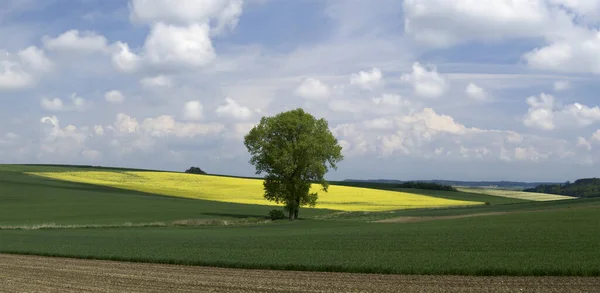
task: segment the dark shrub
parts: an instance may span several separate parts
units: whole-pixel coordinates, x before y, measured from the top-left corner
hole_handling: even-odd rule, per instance
[[[207,174],[206,172],[202,170],[198,167],[191,167],[185,171],[185,173],[198,174]]]
[[[285,215],[284,211],[278,209],[274,209],[269,212],[269,216],[271,220],[278,220],[285,219]]]

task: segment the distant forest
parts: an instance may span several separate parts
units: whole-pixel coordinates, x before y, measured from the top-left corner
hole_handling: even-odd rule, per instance
[[[542,184],[532,188],[525,189],[524,191],[531,192],[536,192],[570,196],[583,198],[600,197],[600,178],[585,178],[583,179],[578,179],[572,183],[568,182],[561,184]]]
[[[465,187],[492,187],[510,189],[515,189],[520,190],[526,188],[532,188],[542,184],[559,184],[559,182],[527,182],[505,181],[469,181],[447,180],[421,180],[405,181],[397,180],[377,179],[363,180],[351,179],[347,179],[343,182],[365,182],[381,184],[400,184],[408,182],[419,182],[434,183],[442,185],[456,186]]]

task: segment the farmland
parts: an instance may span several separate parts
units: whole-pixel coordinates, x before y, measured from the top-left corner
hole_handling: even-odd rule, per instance
[[[114,170],[89,168],[72,177],[102,174],[104,182],[74,182],[48,178],[47,174],[73,174],[77,168],[38,166],[0,166],[0,253],[25,254],[154,263],[258,269],[394,274],[553,276],[600,276],[600,253],[597,248],[600,238],[600,199],[537,201],[502,197],[486,194],[421,190],[396,190],[384,187],[361,194],[360,208],[352,209],[352,200],[342,204],[301,209],[299,221],[270,221],[264,218],[273,207],[265,201],[253,204],[210,198],[210,191],[202,191],[203,187],[224,177],[150,171]],[[150,187],[155,176],[177,180],[181,175],[197,181],[180,185],[199,186],[195,196],[176,196],[163,191],[146,190],[122,179],[141,176]],[[427,208],[417,205],[408,208],[400,202],[408,195],[422,199],[487,203],[481,204]],[[376,200],[388,198],[397,193],[396,209],[387,211],[367,210],[365,206],[385,206]],[[228,196],[230,192],[220,192],[220,199]],[[338,202],[344,194],[333,194]],[[123,177],[108,177],[107,173],[116,174]],[[377,197],[379,192],[385,192],[387,197]],[[328,193],[320,197],[326,203]],[[44,176],[28,174],[42,172]]]
[[[29,174],[74,182],[95,184],[166,195],[197,199],[245,204],[254,204],[277,205],[276,203],[266,202],[262,196],[262,181],[254,179],[232,178],[206,175],[200,176],[190,174],[159,172],[126,172],[104,171],[74,171],[70,172],[33,172]],[[356,211],[375,211],[396,210],[410,208],[419,208],[453,206],[461,206],[483,204],[479,202],[452,200],[410,193],[341,186],[331,186],[328,193],[324,195],[320,201],[319,207],[333,210]],[[319,185],[313,185],[312,191],[319,191]]]
[[[510,190],[490,188],[467,188],[463,187],[457,189],[461,191],[473,193],[484,194],[502,197],[512,198],[535,201],[547,201],[564,200],[575,199],[575,197],[559,195],[531,192],[527,192],[516,190]]]

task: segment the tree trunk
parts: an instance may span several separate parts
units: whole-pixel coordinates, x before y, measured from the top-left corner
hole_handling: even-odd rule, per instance
[[[294,218],[297,219],[298,219],[298,215],[299,209],[297,208],[295,208],[294,213]]]

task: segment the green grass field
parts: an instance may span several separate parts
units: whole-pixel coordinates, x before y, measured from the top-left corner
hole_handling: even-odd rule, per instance
[[[300,210],[301,220],[226,226],[220,225],[145,227],[127,227],[126,223],[170,222],[189,219],[240,219],[265,217],[272,207],[218,202],[161,196],[100,186],[59,181],[26,175],[20,172],[67,168],[50,166],[0,166],[0,252],[119,260],[233,267],[381,273],[491,275],[587,275],[600,276],[600,233],[600,199],[537,202],[469,193],[416,190],[409,191],[439,197],[487,201],[489,205],[459,208],[418,209],[387,212],[341,212],[316,209]],[[374,223],[370,221],[405,216],[423,217],[494,213],[504,214],[409,223]],[[31,230],[25,228],[54,222],[59,227]],[[116,227],[97,228],[90,225],[112,225]]]

